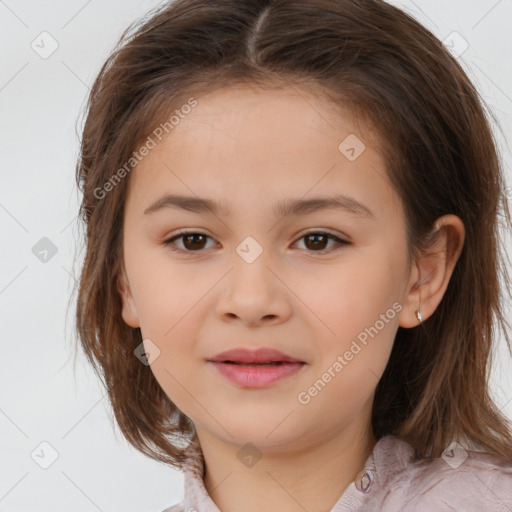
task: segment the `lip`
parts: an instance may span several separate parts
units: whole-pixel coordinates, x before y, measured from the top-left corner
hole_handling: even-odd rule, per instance
[[[297,363],[303,363],[303,362],[276,350],[269,348],[249,349],[241,347],[219,353],[208,361],[215,362],[224,362],[228,361],[236,363],[267,363],[274,362]]]
[[[273,349],[268,348],[252,349],[239,348],[223,352],[208,360],[209,363],[214,366],[219,373],[233,383],[243,387],[260,388],[266,387],[280,380],[295,374],[303,367],[306,363]],[[256,366],[255,364],[266,365],[267,366]]]
[[[262,388],[270,385],[280,380],[295,374],[303,368],[306,364],[300,362],[272,364],[265,366],[250,366],[247,364],[239,364],[209,361],[209,364],[213,365],[219,373],[233,383],[243,387],[258,388]]]

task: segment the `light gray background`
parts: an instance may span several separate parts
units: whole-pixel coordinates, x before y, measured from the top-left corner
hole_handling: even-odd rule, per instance
[[[81,356],[74,372],[71,346],[74,306],[67,310],[74,277],[78,276],[83,251],[76,247],[79,240],[77,226],[78,196],[73,179],[78,152],[77,121],[92,81],[125,27],[160,2],[79,0],[26,1],[0,0],[0,148],[1,152],[0,223],[0,309],[2,344],[0,387],[0,512],[28,511],[92,511],[158,512],[183,498],[183,475],[139,454],[124,441],[118,428],[111,428],[107,397]],[[512,158],[505,141],[512,134],[512,68],[510,64],[512,0],[441,0],[417,1],[405,0],[392,2],[410,12],[443,41],[455,30],[470,47],[458,58],[499,120],[503,133],[497,132],[509,178]],[[492,377],[493,394],[507,416],[512,418],[512,394],[510,357],[502,341]],[[30,45],[45,30],[59,43],[56,51],[44,60]],[[44,264],[31,250],[45,236],[57,247],[57,253]],[[46,440],[58,453],[58,459],[47,469],[42,469],[30,456],[37,448],[42,461],[51,451],[40,444]],[[460,36],[452,51],[462,49]]]

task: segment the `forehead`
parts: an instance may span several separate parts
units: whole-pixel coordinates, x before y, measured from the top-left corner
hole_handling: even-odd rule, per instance
[[[196,96],[197,105],[186,114],[180,116],[179,123],[145,156],[132,173],[132,192],[140,206],[147,207],[150,199],[154,200],[165,191],[204,197],[217,197],[229,209],[232,200],[245,207],[263,207],[266,198],[299,197],[336,192],[351,195],[358,194],[361,199],[375,203],[378,195],[381,201],[395,201],[385,170],[385,163],[377,148],[378,144],[374,131],[355,117],[351,111],[308,89],[294,87],[265,90],[243,87],[231,87],[217,90],[208,94]]]

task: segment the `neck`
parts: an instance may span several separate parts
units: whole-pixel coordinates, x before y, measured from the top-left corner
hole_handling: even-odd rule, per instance
[[[315,510],[319,512],[329,512],[349,485],[355,480],[356,476],[363,468],[365,462],[372,452],[376,442],[370,428],[364,429],[358,424],[353,424],[330,438],[323,437],[315,443],[297,445],[292,449],[280,447],[265,450],[255,464],[244,464],[239,460],[240,445],[229,444],[205,431],[198,433],[205,460],[205,488],[219,509],[224,512],[274,510],[282,512],[304,512],[304,510]]]

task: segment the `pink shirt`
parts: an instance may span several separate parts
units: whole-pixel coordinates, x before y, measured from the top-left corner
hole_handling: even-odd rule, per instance
[[[451,511],[478,512],[512,512],[512,462],[506,466],[499,465],[490,455],[482,452],[459,450],[445,451],[442,457],[429,461],[411,462],[414,450],[408,443],[394,436],[389,435],[379,439],[365,464],[365,468],[345,490],[333,507],[330,512],[446,512]],[[204,460],[200,449],[190,444],[187,453],[189,457],[183,465],[185,487],[183,501],[162,512],[221,512],[206,491],[203,481]]]

